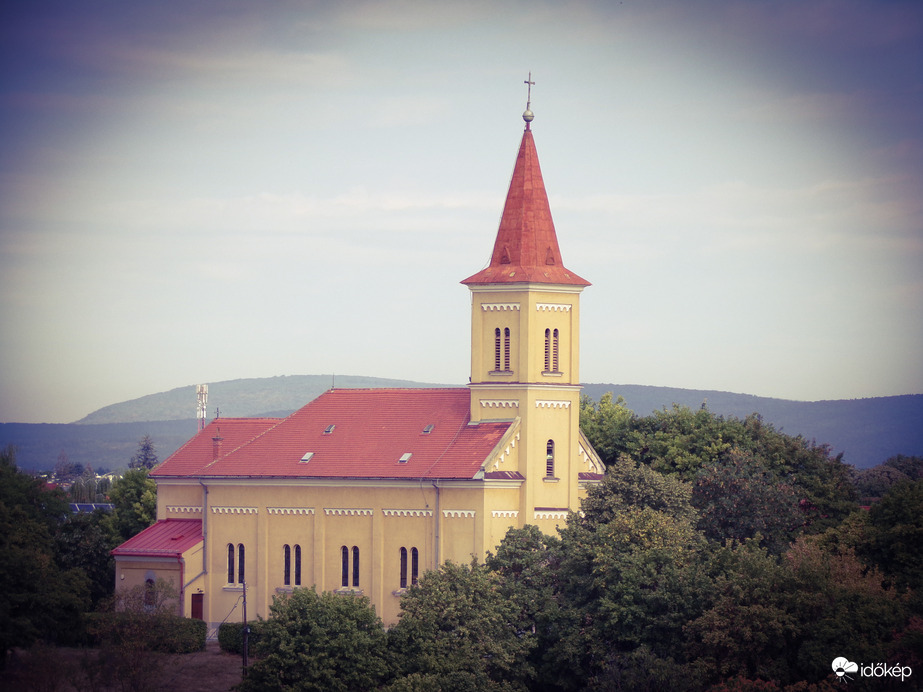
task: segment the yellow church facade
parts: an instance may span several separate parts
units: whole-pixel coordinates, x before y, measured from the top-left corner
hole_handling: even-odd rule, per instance
[[[203,619],[214,629],[223,621],[241,621],[245,592],[248,618],[268,616],[273,597],[299,587],[368,596],[386,625],[397,621],[401,596],[424,572],[448,561],[466,563],[495,549],[510,528],[532,524],[551,534],[578,506],[588,484],[598,482],[605,468],[579,428],[579,296],[588,283],[563,265],[531,131],[531,112],[526,110],[526,125],[489,265],[463,282],[471,292],[471,373],[468,387],[437,389],[332,389],[286,418],[216,418],[151,473],[157,484],[157,522],[115,550],[117,590],[164,578],[172,582],[181,596],[179,609],[182,615]]]

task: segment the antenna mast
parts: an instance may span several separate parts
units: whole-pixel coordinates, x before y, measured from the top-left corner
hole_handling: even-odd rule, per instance
[[[208,392],[208,384],[201,384],[196,386],[197,400],[197,407],[198,429],[200,430],[204,429],[206,425]]]

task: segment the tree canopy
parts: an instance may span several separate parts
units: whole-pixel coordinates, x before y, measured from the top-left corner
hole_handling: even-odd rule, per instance
[[[13,646],[26,646],[36,641],[65,642],[78,631],[79,616],[90,606],[89,582],[82,569],[62,566],[57,558],[55,535],[70,510],[62,491],[45,487],[44,482],[21,472],[16,465],[14,448],[8,447],[0,452],[0,623],[0,645],[4,651]]]
[[[366,597],[318,592],[313,588],[296,588],[292,593],[277,596],[270,608],[270,616],[263,626],[257,652],[261,658],[248,669],[240,689],[244,691],[273,689],[327,692],[363,692],[376,689],[386,678],[388,671],[386,660],[386,636],[382,623]]]

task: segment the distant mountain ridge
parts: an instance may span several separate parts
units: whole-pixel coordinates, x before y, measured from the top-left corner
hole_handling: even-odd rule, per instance
[[[331,388],[390,388],[397,387],[428,388],[446,386],[409,381],[372,377],[324,375],[293,375],[265,378],[236,379],[208,384],[208,418],[213,418],[218,410],[221,417],[247,417],[281,412],[287,415]],[[104,407],[78,420],[75,424],[93,424],[175,420],[196,417],[196,385],[189,385]]]
[[[597,401],[606,391],[625,398],[627,406],[641,417],[674,404],[697,408],[704,404],[715,414],[742,418],[755,412],[782,432],[829,445],[835,453],[843,452],[845,461],[859,468],[874,466],[897,454],[923,456],[923,394],[835,401],[802,402],[707,390],[694,390],[652,386],[585,383],[583,393]],[[0,445],[15,444],[21,469],[52,469],[61,453],[66,454],[70,462],[110,469],[125,468],[143,435],[151,435],[160,461],[166,458],[196,432],[195,408],[196,402],[195,384],[107,406],[72,424],[0,424]],[[317,375],[300,375],[245,379],[209,383],[209,420],[220,410],[220,417],[286,416],[331,388],[433,387],[452,386],[373,377]]]

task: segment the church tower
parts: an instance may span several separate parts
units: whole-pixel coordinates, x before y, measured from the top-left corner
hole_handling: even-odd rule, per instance
[[[472,422],[520,419],[516,468],[503,469],[524,479],[520,495],[519,524],[534,523],[547,530],[569,510],[579,510],[578,493],[581,473],[600,470],[589,462],[591,448],[579,431],[579,296],[589,283],[563,265],[531,129],[533,117],[529,102],[522,118],[526,123],[489,265],[463,282],[472,294],[471,371],[469,389]]]

